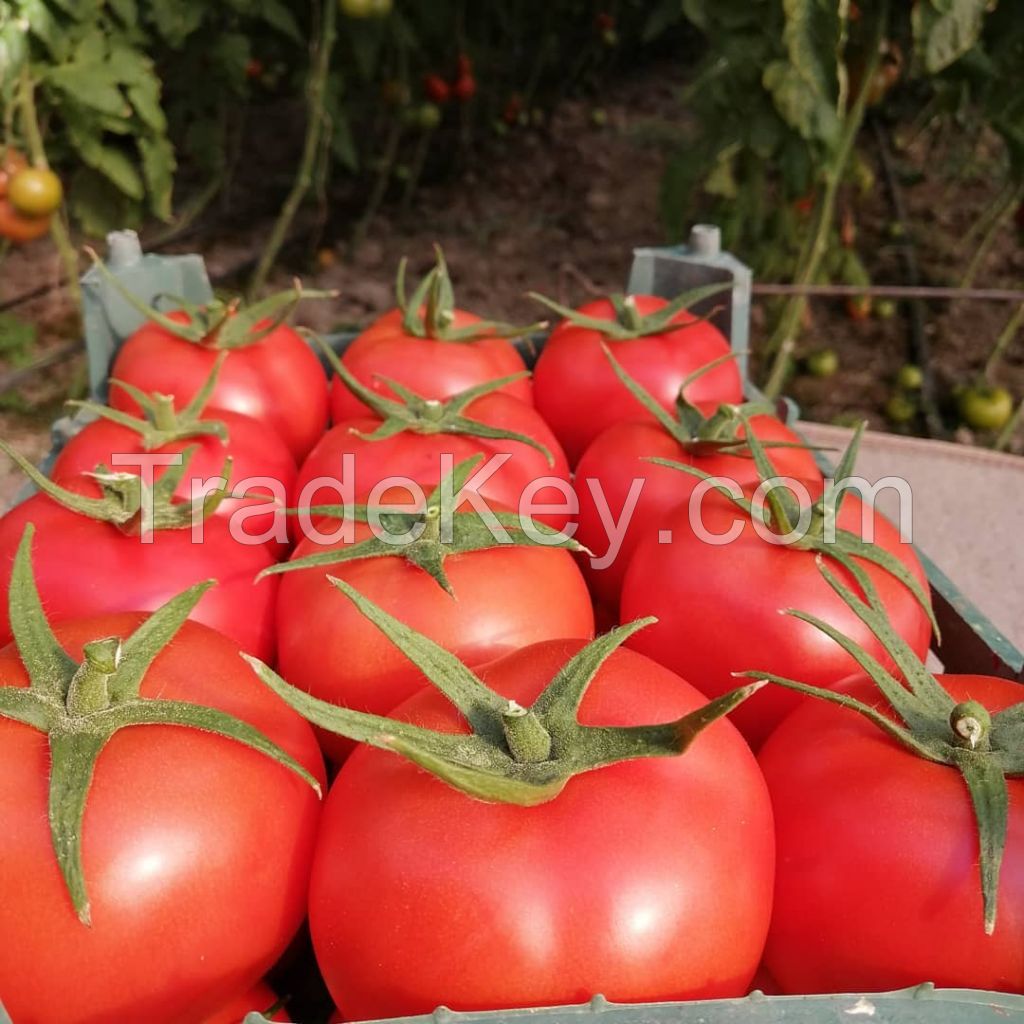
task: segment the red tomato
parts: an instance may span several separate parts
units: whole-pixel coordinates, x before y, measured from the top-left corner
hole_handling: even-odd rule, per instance
[[[393,394],[376,375],[390,377],[425,398],[447,398],[476,385],[526,371],[523,358],[509,340],[495,336],[483,337],[472,341],[450,342],[428,337],[422,338],[406,333],[402,325],[403,312],[396,309],[385,314],[360,335],[343,354],[342,362],[360,382],[389,397]],[[367,414],[367,407],[336,377],[331,389],[331,414],[333,423]],[[530,379],[524,378],[508,384],[502,392],[532,404]],[[480,317],[457,309],[452,326],[457,329],[480,322]]]
[[[701,512],[704,529],[710,534],[725,535],[736,522],[738,537],[729,543],[714,544],[698,537],[690,523],[688,503],[676,509],[663,524],[671,533],[671,543],[663,544],[654,536],[639,542],[626,572],[621,599],[622,621],[655,614],[660,621],[629,639],[629,645],[685,676],[712,699],[738,684],[731,672],[758,669],[829,688],[855,670],[855,662],[839,645],[811,625],[779,614],[780,610],[796,608],[822,618],[883,661],[887,660],[876,638],[826,582],[816,565],[816,552],[790,548],[763,540],[755,531],[748,516],[714,492],[706,497]],[[868,562],[860,561],[880,596],[895,629],[922,658],[927,652],[931,631],[927,615],[909,589],[889,573]],[[862,514],[873,524],[875,543],[893,554],[927,588],[926,576],[911,546],[900,542],[897,528],[851,493],[846,496],[838,518],[838,527],[862,535]],[[780,687],[770,687],[732,714],[732,720],[755,748],[804,697]],[[831,558],[828,565],[843,582],[857,590],[855,580]],[[820,495],[821,481],[806,483],[812,498]]]
[[[995,932],[986,937],[978,864],[978,835],[968,790],[958,769],[925,760],[911,753],[858,714],[820,700],[808,699],[780,726],[764,746],[760,760],[773,800],[778,838],[776,904],[764,960],[785,993],[876,991],[908,987],[927,979],[939,986],[1024,992],[1024,779],[1007,779],[1010,805]],[[992,677],[939,675],[938,680],[957,701],[977,699],[993,713],[1021,701],[1020,684]],[[878,706],[878,689],[862,681],[842,689]]]
[[[297,461],[303,459],[322,434],[327,422],[328,400],[324,371],[316,355],[297,332],[282,323],[258,342],[231,350],[220,371],[209,405],[262,420],[278,432]],[[142,326],[125,342],[115,358],[110,375],[135,386],[147,394],[157,392],[174,395],[176,409],[186,405],[206,381],[220,353],[215,344],[195,343],[179,338],[161,326],[151,322]],[[139,416],[138,405],[121,389],[112,389],[111,406]],[[177,312],[168,315],[173,319],[187,324],[189,314]]]
[[[600,558],[611,552],[612,531],[607,527],[609,514],[617,523],[622,515],[622,539],[617,555],[607,568],[592,568],[590,557],[583,556],[584,573],[596,599],[613,607],[617,606],[627,566],[639,541],[656,536],[671,510],[688,500],[698,481],[682,472],[645,461],[653,456],[696,466],[708,474],[726,477],[741,486],[756,486],[760,480],[752,457],[719,453],[709,450],[706,455],[686,450],[655,421],[628,421],[611,426],[594,440],[577,464],[575,483],[580,505],[577,540]],[[805,448],[768,448],[768,453],[780,475],[810,479],[821,476],[812,453]],[[764,442],[802,443],[802,439],[773,416],[761,415],[751,418],[756,435]],[[634,508],[627,520],[623,514],[634,479],[643,482]],[[709,417],[716,407],[710,403],[701,403],[701,412]],[[736,432],[740,438],[745,434],[741,425]]]
[[[424,92],[428,99],[434,103],[441,104],[447,103],[451,96],[451,88],[444,78],[435,73],[424,75],[423,82]]]
[[[190,447],[196,447],[174,496],[190,501],[193,484],[221,476],[226,456],[234,458],[230,481],[236,488],[242,481],[255,477],[269,478],[279,484],[286,507],[290,503],[298,470],[294,459],[284,442],[274,430],[260,421],[225,410],[207,409],[199,419],[220,421],[227,427],[229,440],[226,446],[216,435],[199,435],[145,452],[140,436],[132,429],[102,418],[91,423],[69,441],[56,460],[50,475],[55,482],[71,490],[81,491],[84,474],[91,473],[100,463],[123,472],[134,472],[130,465],[113,466],[112,455],[178,454]],[[276,524],[274,506],[265,514],[244,518],[238,527],[249,537],[271,532]],[[239,509],[267,505],[259,498],[225,498],[213,514],[228,521]],[[243,490],[259,494],[274,494],[274,488],[247,483]],[[154,467],[154,480],[162,477],[168,467]],[[85,493],[94,492],[90,482]],[[274,544],[277,550],[288,545]]]
[[[0,517],[0,592],[7,592],[14,555],[27,523],[34,523],[37,531],[33,549],[37,583],[44,606],[54,621],[110,612],[153,610],[190,585],[214,577],[220,583],[203,596],[192,617],[234,639],[244,650],[263,660],[271,660],[274,652],[274,612],[277,584],[272,578],[253,583],[255,575],[275,560],[267,545],[234,540],[225,520],[213,516],[203,524],[204,541],[195,544],[190,529],[155,530],[150,544],[113,526],[67,509],[46,496],[38,493]],[[6,601],[0,603],[0,644],[11,640]]]
[[[534,373],[535,403],[562,444],[573,466],[589,444],[610,425],[626,420],[649,419],[649,414],[618,379],[601,346],[607,342],[621,366],[668,410],[672,410],[685,377],[730,351],[729,344],[719,330],[707,321],[699,321],[685,310],[672,319],[672,327],[664,333],[622,341],[609,341],[599,332],[563,321],[551,334],[541,352]],[[742,402],[741,376],[734,362],[730,360],[700,377],[686,388],[686,397],[693,402]],[[578,308],[582,315],[615,321],[615,313],[610,300],[598,299]],[[666,306],[666,300],[651,296],[635,296],[636,307],[642,316]]]
[[[310,890],[310,924],[318,962],[333,998],[348,1021],[426,1013],[441,1003],[456,1010],[576,1004],[596,993],[624,1002],[743,996],[758,965],[770,913],[774,852],[771,812],[764,784],[750,750],[727,721],[711,725],[684,756],[622,762],[578,776],[552,801],[529,808],[472,799],[392,754],[361,746],[342,768],[325,805]],[[692,686],[646,659],[621,649],[603,664],[582,702],[582,724],[635,724],[672,720],[706,703]],[[566,640],[534,644],[487,665],[479,674],[496,691],[527,706],[582,642]],[[432,689],[401,705],[393,717],[452,732],[465,731],[465,721]]]
[[[309,785],[283,766],[235,741],[194,729],[162,725],[120,729],[100,754],[86,805],[82,832],[83,860],[92,913],[91,928],[77,919],[54,856],[47,815],[50,756],[46,735],[24,724],[0,717],[0,818],[4,822],[0,867],[0,935],[6,936],[0,963],[0,991],[11,1018],[25,1024],[96,1024],[101,1021],[183,1024],[203,1019],[233,994],[254,984],[282,953],[302,921],[320,804]],[[322,764],[310,727],[256,680],[231,641],[202,626],[188,622],[148,669],[140,694],[217,707],[253,725],[322,779]],[[83,644],[98,637],[127,636],[144,617],[120,613],[56,625],[57,639],[73,657],[81,658]],[[28,680],[13,644],[0,651],[0,686],[24,687]],[[37,568],[46,561],[37,545]]]
[[[551,452],[555,466],[549,466],[542,452],[520,441],[451,434],[419,434],[407,431],[379,441],[364,440],[351,431],[370,432],[380,425],[381,420],[367,417],[340,422],[325,435],[301,467],[296,487],[299,504],[305,507],[311,504],[340,503],[337,489],[314,490],[310,483],[318,478],[340,479],[343,474],[343,458],[347,453],[353,456],[354,500],[365,501],[373,487],[384,478],[395,475],[411,479],[428,490],[437,485],[443,475],[439,456],[450,453],[456,463],[482,452],[487,460],[495,454],[510,453],[513,457],[479,486],[470,487],[490,502],[517,511],[525,488],[537,479],[554,478],[569,486],[569,466],[553,434],[533,407],[500,392],[486,395],[466,406],[465,416],[494,427],[533,437]],[[556,486],[545,486],[536,491],[534,502],[566,506],[566,497]],[[540,522],[562,529],[571,515],[569,511],[535,515]],[[397,500],[408,500],[403,494]]]
[[[0,237],[6,238],[15,244],[19,244],[37,239],[48,232],[50,224],[50,216],[30,217],[25,216],[16,211],[7,198],[0,198]]]
[[[477,91],[477,83],[475,77],[470,73],[460,73],[452,85],[452,95],[461,102],[465,102],[473,98]]]
[[[262,1013],[278,1003],[279,999],[275,992],[265,983],[261,981],[240,996],[233,998],[216,1013],[204,1020],[201,1024],[242,1024],[246,1015],[253,1011]],[[291,1019],[285,1008],[280,1008],[268,1020],[286,1022]]]
[[[562,637],[592,638],[595,622],[585,583],[569,551],[555,548],[503,546],[446,557],[444,566],[455,596],[448,595],[430,575],[400,557],[374,557],[331,566],[326,571],[352,585],[362,594],[474,667],[540,640]],[[278,669],[290,683],[332,703],[384,715],[424,686],[421,673],[351,602],[327,583],[322,567],[283,574],[278,599]],[[319,734],[324,751],[337,762],[353,749],[353,743],[331,733]],[[341,541],[322,546],[307,538],[297,546],[293,558],[305,557],[318,551],[346,547]],[[355,542],[371,536],[370,526],[356,523]]]

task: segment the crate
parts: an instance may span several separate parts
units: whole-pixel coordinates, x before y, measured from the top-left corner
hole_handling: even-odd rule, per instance
[[[767,996],[757,991],[743,999],[615,1005],[598,994],[583,1005],[484,1012],[455,1012],[442,1007],[427,1016],[401,1019],[401,1024],[512,1024],[538,1019],[544,1024],[738,1024],[819,1024],[863,1017],[879,1024],[978,1024],[1024,1018],[1024,996],[968,990],[941,990],[926,982],[913,988],[887,993],[802,996]],[[716,297],[695,305],[731,339],[750,399],[764,398],[746,378],[752,272],[737,259],[721,251],[717,227],[702,225],[695,227],[689,246],[636,249],[627,291],[673,297],[682,291],[712,283],[729,283],[729,300]],[[1024,656],[960,591],[932,560],[917,550],[928,574],[943,639],[941,658],[948,670],[992,673],[1024,680]],[[118,232],[110,237],[110,268],[129,289],[151,304],[165,297],[201,304],[213,294],[200,256],[144,256],[134,232]],[[105,401],[107,370],[120,344],[142,323],[142,317],[93,269],[82,280],[91,398]],[[91,417],[80,413],[54,422],[52,448],[41,467],[47,470],[62,447]],[[544,343],[543,334],[516,341],[529,366]],[[343,352],[355,335],[334,333],[326,338],[335,352]],[[792,401],[780,401],[777,408],[782,419],[795,420],[798,412]],[[244,1024],[259,1024],[265,1019],[253,1011]],[[12,1023],[0,1005],[0,1024]]]

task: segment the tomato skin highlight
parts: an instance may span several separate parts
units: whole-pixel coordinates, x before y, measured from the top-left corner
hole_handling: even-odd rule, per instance
[[[346,1021],[418,1013],[441,1003],[457,1010],[581,1003],[599,991],[618,1002],[744,995],[758,964],[770,912],[774,854],[771,812],[764,784],[749,749],[728,721],[714,723],[681,758],[638,760],[602,768],[571,779],[559,797],[531,808],[475,801],[393,755],[361,746],[345,764],[326,802],[310,888],[310,923],[316,955],[329,989]],[[628,651],[618,651],[602,666],[581,705],[583,724],[631,724],[672,719],[706,703],[702,695],[671,673]],[[530,646],[486,666],[479,674],[495,690],[527,706],[582,641],[554,641]],[[397,717],[455,732],[466,726],[445,700],[425,690],[395,711]]]
[[[297,332],[283,323],[256,343],[229,351],[208,405],[253,417],[270,425],[281,436],[298,462],[305,457],[325,430],[328,412],[328,398],[325,374],[317,356]],[[219,354],[215,346],[184,341],[152,321],[142,326],[126,341],[114,359],[110,376],[138,387],[148,394],[154,392],[173,395],[176,409],[185,406],[208,379]],[[121,389],[112,389],[110,401],[111,407],[140,416],[138,405]],[[188,323],[188,314],[178,311],[168,315],[182,323]]]
[[[605,429],[617,422],[652,418],[619,380],[601,347],[606,343],[622,367],[667,409],[672,410],[685,377],[731,350],[721,331],[706,321],[701,322],[685,310],[678,313],[665,333],[621,341],[609,341],[596,331],[563,322],[552,331],[538,359],[533,380],[536,405],[562,443],[571,464],[575,466],[587,446]],[[737,402],[742,401],[741,377],[733,360],[706,373],[686,388],[687,398],[694,402]],[[597,299],[578,308],[582,314],[612,321],[616,316],[608,299]],[[666,300],[654,296],[634,296],[638,311],[644,316],[666,306]]]
[[[233,995],[253,985],[283,952],[302,920],[321,803],[312,789],[291,771],[234,741],[196,730],[164,725],[125,728],[112,738],[97,761],[82,828],[83,861],[92,910],[91,928],[78,921],[53,854],[47,816],[49,752],[45,735],[10,719],[0,719],[0,943],[0,991],[11,1018],[27,1024],[106,1024],[113,1021],[184,1024],[201,1020]],[[232,642],[196,623],[186,623],[165,651],[157,657],[142,683],[142,696],[184,700],[220,708],[255,726],[323,780],[323,768],[310,726],[258,682]],[[144,617],[125,613],[55,625],[56,636],[74,658],[81,657],[83,643],[107,635],[127,636]],[[0,650],[0,686],[26,686],[27,678],[13,645]]]
[[[274,610],[278,581],[270,578],[253,583],[256,574],[276,560],[266,544],[244,544],[233,539],[225,521],[213,516],[204,523],[204,543],[192,543],[191,528],[154,531],[152,543],[142,543],[139,537],[127,535],[116,527],[68,510],[43,494],[34,495],[0,518],[0,592],[7,593],[15,553],[27,522],[36,525],[33,555],[37,584],[46,612],[54,622],[107,612],[152,611],[190,585],[213,577],[220,581],[198,603],[191,617],[233,638],[244,650],[268,662],[274,655]],[[0,644],[9,642],[11,635],[6,602],[0,602]]]
[[[343,364],[360,382],[387,397],[394,396],[378,375],[390,377],[425,398],[448,398],[473,386],[526,371],[526,366],[521,355],[508,339],[491,336],[464,342],[449,342],[407,334],[402,326],[403,311],[394,309],[382,316],[356,338],[342,356]],[[333,423],[370,413],[369,408],[336,377],[331,384],[331,415]],[[532,404],[531,381],[525,377],[502,388],[502,392]],[[481,317],[455,309],[452,327],[458,329],[480,322]]]
[[[271,427],[255,419],[225,410],[209,409],[199,418],[219,421],[227,427],[229,440],[226,445],[215,435],[198,435],[145,452],[140,436],[129,428],[105,419],[95,420],[70,439],[61,451],[50,473],[51,480],[68,489],[82,491],[83,475],[93,472],[99,463],[123,472],[139,472],[129,465],[113,466],[111,455],[179,454],[191,447],[196,448],[174,497],[187,501],[192,498],[192,484],[221,476],[226,456],[233,458],[231,481],[233,485],[250,477],[266,476],[281,484],[287,504],[293,493],[298,470],[295,461],[283,440]],[[228,520],[240,509],[266,504],[261,499],[227,497],[217,507],[214,516]],[[240,528],[252,537],[273,529],[275,512],[269,510],[266,515],[255,515],[240,524]],[[169,467],[155,466],[153,479],[160,479]],[[269,493],[265,487],[247,484],[246,491]],[[288,546],[269,542],[279,553]],[[94,488],[86,483],[87,494]]]
[[[687,451],[655,421],[625,421],[609,427],[591,443],[576,466],[575,484],[580,506],[577,540],[600,558],[609,551],[610,540],[594,491],[598,486],[611,515],[618,521],[634,480],[643,480],[643,486],[625,529],[618,555],[606,569],[594,569],[589,556],[581,556],[584,574],[597,601],[617,607],[623,580],[635,547],[644,538],[655,537],[672,510],[688,500],[699,480],[678,470],[651,463],[648,459],[658,457],[694,466],[711,475],[726,477],[741,486],[758,484],[758,476],[752,457],[718,453],[701,455]],[[805,479],[821,477],[812,453],[805,448],[768,448],[769,456],[781,475]],[[802,439],[773,416],[760,415],[750,419],[756,436],[764,442],[778,441],[799,444]],[[715,410],[714,403],[700,403],[702,413],[709,417]],[[736,434],[744,436],[742,425]]]
[[[430,575],[400,558],[372,558],[283,574],[278,599],[278,669],[289,682],[329,702],[385,716],[424,686],[423,677],[415,666],[324,579],[325,571],[351,584],[363,595],[474,667],[538,641],[560,637],[593,638],[594,618],[586,586],[571,554],[559,548],[501,547],[449,556],[443,564],[455,596],[448,595]],[[318,735],[325,753],[336,763],[346,758],[355,744],[322,730]],[[298,545],[292,558],[301,558],[326,548],[307,538]],[[356,543],[372,535],[368,524],[357,524],[354,537]],[[328,548],[346,547],[337,541]]]
[[[857,713],[817,700],[807,700],[783,722],[761,750],[760,760],[775,806],[778,847],[776,902],[765,957],[766,965],[786,993],[885,991],[931,981],[941,987],[1023,992],[1024,981],[1024,779],[1007,779],[1010,804],[1007,841],[1001,874],[995,934],[985,936],[978,862],[978,835],[968,791],[959,770],[916,757]],[[940,675],[935,678],[958,700],[977,699],[993,713],[1020,701],[1020,684],[988,676]],[[884,706],[877,689],[862,679],[845,684],[842,689],[876,706]]]
[[[796,550],[760,539],[747,515],[713,492],[703,502],[702,521],[709,534],[725,534],[735,523],[741,526],[737,539],[725,544],[710,544],[699,538],[690,526],[688,504],[677,508],[664,523],[673,538],[668,545],[651,536],[638,544],[622,584],[621,621],[655,614],[660,621],[634,635],[627,644],[687,678],[711,698],[737,686],[733,672],[751,670],[770,672],[822,687],[830,687],[857,669],[854,661],[838,644],[811,625],[779,613],[791,607],[819,616],[884,662],[888,660],[876,638],[830,587],[816,566],[816,552]],[[859,561],[876,588],[897,633],[923,658],[932,632],[926,614],[910,591],[893,576],[868,562]],[[732,713],[731,720],[756,749],[788,712],[807,698],[779,687],[770,687]],[[910,545],[900,543],[897,528],[878,513],[872,515],[875,543],[893,553],[926,588],[926,576]],[[848,493],[841,508],[837,525],[860,536],[863,504],[855,493]],[[828,566],[847,586],[856,587],[854,579],[831,558]],[[821,494],[822,482],[805,482],[812,499]]]

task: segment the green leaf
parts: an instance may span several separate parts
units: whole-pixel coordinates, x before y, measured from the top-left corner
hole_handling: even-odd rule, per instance
[[[142,208],[140,203],[123,194],[104,176],[88,167],[80,167],[73,174],[69,191],[69,210],[86,235],[96,238],[103,238],[112,229],[138,227],[142,218]]]
[[[154,74],[150,73],[139,77],[126,87],[128,99],[139,120],[155,134],[161,135],[167,131],[167,120],[161,105],[161,90],[159,81]]]
[[[992,5],[990,0],[920,0],[913,6],[912,19],[916,47],[928,72],[935,74],[943,70],[958,60],[978,43],[986,14]]]
[[[123,150],[103,143],[99,138],[78,122],[69,120],[67,124],[69,139],[84,163],[101,174],[119,191],[133,200],[142,200],[145,195],[145,187],[141,176],[136,166]]]
[[[679,0],[661,0],[649,13],[641,34],[641,38],[644,43],[648,43],[656,39],[684,17],[684,4]]]
[[[122,93],[115,80],[109,78],[101,62],[91,64],[71,63],[52,68],[45,72],[42,80],[61,92],[77,105],[87,107],[113,117],[124,117],[130,110]]]
[[[200,27],[207,5],[206,0],[158,0],[148,5],[148,15],[159,33],[172,48],[180,48],[188,37]]]
[[[169,221],[172,216],[171,200],[176,162],[173,147],[169,139],[163,136],[141,137],[138,144],[142,160],[142,166],[149,197],[149,205],[153,214],[164,221]]]
[[[136,0],[107,0],[109,6],[119,20],[125,25],[129,27],[134,26],[138,19],[138,12]]]
[[[261,0],[258,8],[260,16],[265,23],[296,43],[301,45],[304,41],[303,34],[291,10],[279,0]]]

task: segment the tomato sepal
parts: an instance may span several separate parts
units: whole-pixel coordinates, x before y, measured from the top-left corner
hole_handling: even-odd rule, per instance
[[[0,715],[46,733],[50,751],[48,818],[54,852],[74,910],[82,925],[91,926],[91,913],[81,855],[81,837],[85,809],[97,759],[112,736],[121,729],[136,725],[160,724],[194,728],[238,741],[296,773],[320,794],[319,781],[296,760],[248,723],[218,709],[188,702],[140,697],[140,686],[152,662],[175,635],[214,580],[198,583],[166,602],[127,638],[109,637],[86,643],[80,663],[71,658],[59,643],[46,618],[34,578],[30,551],[35,528],[30,524],[25,529],[14,560],[9,593],[9,615],[14,641],[29,678],[28,688],[0,687]]]
[[[533,806],[553,800],[573,776],[626,760],[682,755],[704,729],[730,712],[764,685],[761,680],[736,688],[674,722],[641,726],[582,726],[576,716],[584,694],[605,660],[633,634],[656,620],[649,617],[620,626],[590,642],[561,668],[529,708],[524,708],[492,691],[457,657],[384,611],[342,580],[328,576],[329,581],[406,656],[463,716],[472,730],[469,735],[439,732],[423,727],[330,704],[286,683],[273,669],[252,656],[241,653],[260,679],[289,705],[314,724],[348,738],[399,754],[465,794],[484,801]]]

